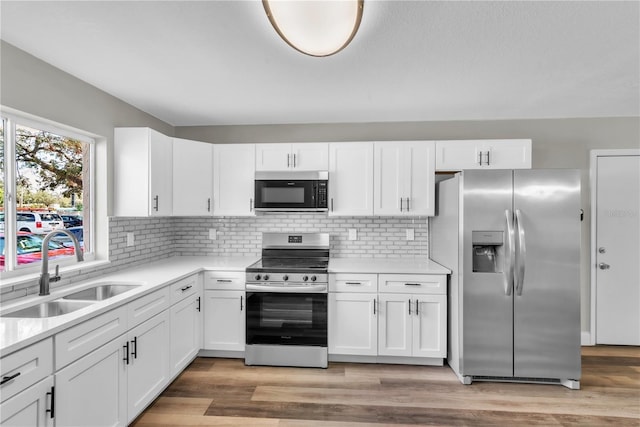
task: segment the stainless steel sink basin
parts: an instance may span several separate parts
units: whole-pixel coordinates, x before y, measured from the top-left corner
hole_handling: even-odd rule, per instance
[[[59,299],[30,306],[20,310],[2,315],[2,317],[17,318],[44,318],[58,316],[70,313],[92,304],[92,302],[86,301],[65,301]]]
[[[115,296],[134,289],[141,285],[135,284],[121,284],[107,283],[105,284],[100,284],[62,297],[62,299],[67,300],[101,301]]]

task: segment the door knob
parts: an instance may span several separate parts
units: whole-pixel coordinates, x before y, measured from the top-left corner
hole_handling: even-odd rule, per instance
[[[606,253],[606,249],[604,247],[600,247],[599,249],[598,247],[598,251],[601,255],[602,254]]]
[[[602,270],[606,270],[610,268],[610,265],[605,263],[601,263],[600,262],[599,267]]]

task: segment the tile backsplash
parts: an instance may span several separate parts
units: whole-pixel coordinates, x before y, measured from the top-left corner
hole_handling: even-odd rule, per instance
[[[263,214],[253,217],[223,217],[205,218],[201,217],[129,218],[109,218],[109,242],[110,264],[101,268],[65,273],[61,281],[51,284],[52,289],[66,286],[74,282],[90,279],[126,268],[175,255],[248,256],[260,256],[262,232],[319,232],[330,233],[331,257],[387,257],[422,258],[428,256],[427,218],[381,217],[328,217],[323,214]],[[37,279],[32,282],[1,289],[0,302],[5,302],[38,292]],[[134,246],[127,246],[127,233],[134,233]],[[349,229],[357,229],[357,240],[349,240]],[[413,229],[414,240],[406,240],[406,229]],[[215,229],[215,241],[210,238],[210,229]]]

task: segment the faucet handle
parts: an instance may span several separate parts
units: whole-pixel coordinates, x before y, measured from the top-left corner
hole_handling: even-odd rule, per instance
[[[61,278],[60,274],[59,273],[59,264],[57,264],[55,268],[55,272],[54,276],[49,279],[52,282],[56,282],[60,280]]]

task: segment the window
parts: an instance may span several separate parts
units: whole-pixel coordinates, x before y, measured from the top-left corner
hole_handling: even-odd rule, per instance
[[[93,254],[92,235],[92,169],[94,146],[92,139],[55,128],[47,124],[25,119],[4,117],[1,121],[0,136],[0,271],[25,271],[31,268],[37,268],[41,262],[43,241],[46,235],[59,229],[69,229],[78,239],[86,258]],[[75,259],[73,242],[66,235],[60,234],[49,240],[48,253],[50,259],[57,259],[62,265],[66,262],[65,258]]]

